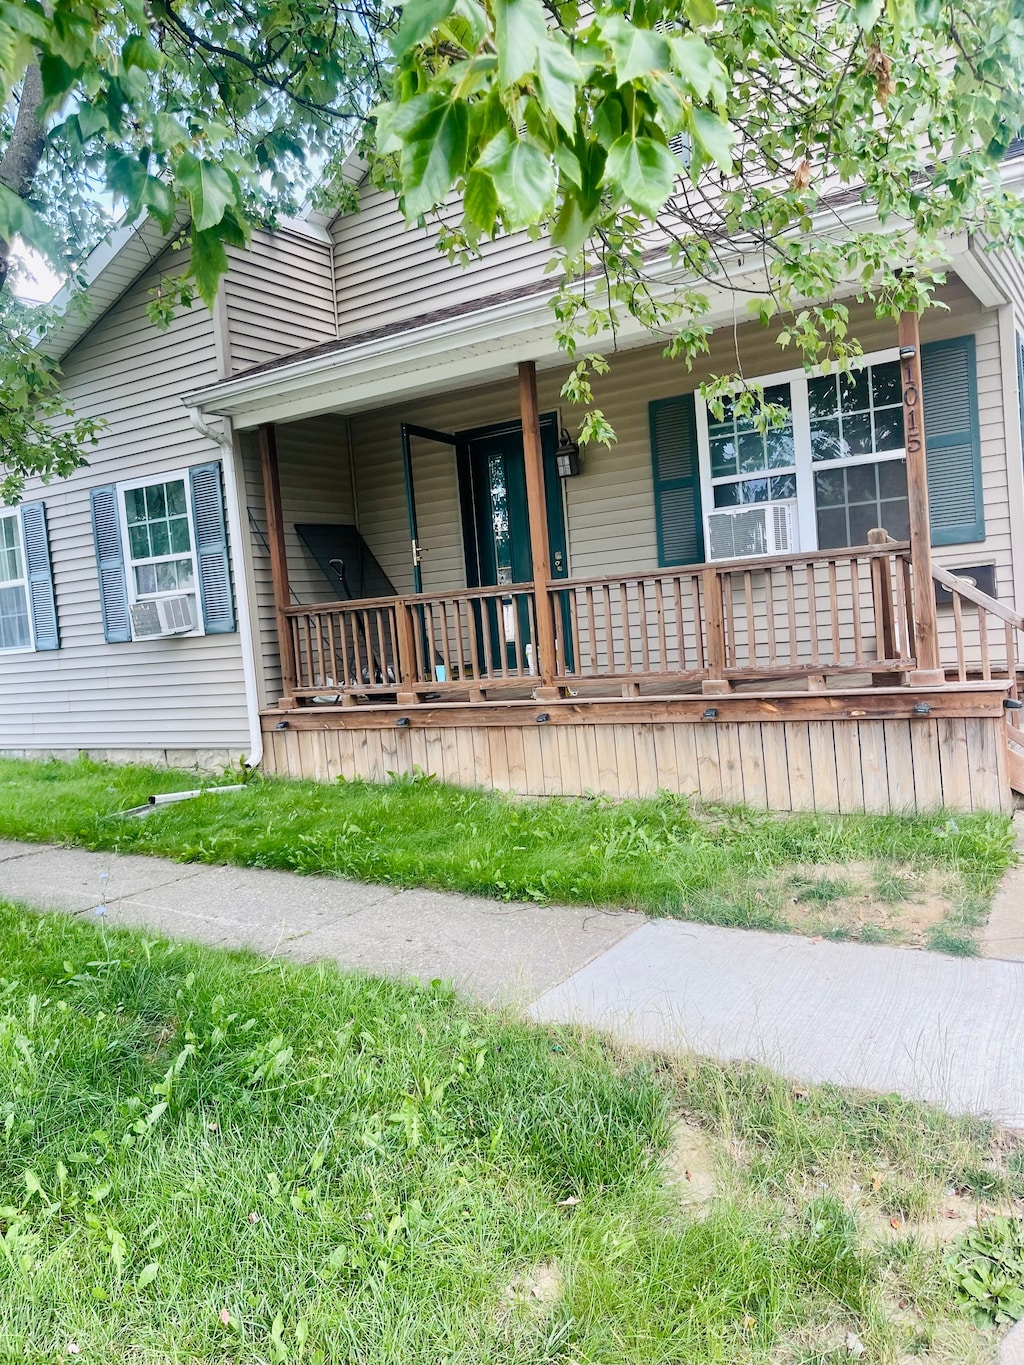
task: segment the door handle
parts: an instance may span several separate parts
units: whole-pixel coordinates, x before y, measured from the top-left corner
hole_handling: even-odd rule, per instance
[[[562,551],[556,550],[553,556],[553,566],[555,573],[561,574],[564,569],[564,556]]]
[[[423,548],[417,540],[412,540],[411,544],[412,550],[412,562],[415,567],[421,565],[423,554]]]

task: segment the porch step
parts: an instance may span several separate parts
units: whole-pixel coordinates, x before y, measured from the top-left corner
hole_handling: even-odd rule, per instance
[[[1024,795],[1024,733],[1017,727],[1012,725],[1008,722],[1006,727],[1007,755],[1007,767],[1010,786],[1013,791],[1020,795]]]

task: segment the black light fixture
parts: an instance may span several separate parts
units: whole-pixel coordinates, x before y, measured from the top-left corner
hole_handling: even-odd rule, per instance
[[[560,479],[575,476],[580,473],[580,448],[578,443],[572,439],[567,430],[563,426],[555,455],[556,468]]]
[[[550,715],[546,711],[535,715],[535,722],[539,724],[544,724],[550,722]]]
[[[401,728],[410,727],[410,721],[409,717],[403,716],[398,718],[397,718],[395,723],[397,727]]]
[[[931,707],[928,702],[923,701],[915,704],[913,711],[914,715],[923,717],[931,715]]]
[[[290,728],[290,722],[286,720],[282,720],[275,725],[275,730],[280,731],[286,730]]]
[[[718,710],[714,707],[706,707],[702,714],[702,718],[706,720],[715,720],[718,716]]]

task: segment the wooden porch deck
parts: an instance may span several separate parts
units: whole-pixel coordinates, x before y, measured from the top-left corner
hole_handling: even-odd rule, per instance
[[[459,784],[499,787],[528,794],[652,795],[663,789],[777,809],[855,810],[1008,809],[1012,784],[1024,792],[1024,744],[1017,746],[1018,671],[1018,614],[932,564],[916,348],[902,349],[911,540],[899,544],[877,529],[864,547],[644,571],[617,577],[558,579],[550,574],[534,367],[519,367],[533,574],[532,582],[291,607],[273,432],[263,431],[264,478],[283,685],[279,706],[264,715],[269,768],[296,776],[386,778],[418,769]],[[940,623],[934,583],[951,592],[952,607]]]

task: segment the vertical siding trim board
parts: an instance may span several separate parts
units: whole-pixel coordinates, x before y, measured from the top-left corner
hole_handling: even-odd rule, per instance
[[[22,505],[21,516],[34,646],[36,651],[48,651],[60,649],[60,640],[48,536],[45,505],[42,500]]]
[[[204,625],[206,634],[231,633],[235,631],[236,625],[220,461],[191,467],[189,474],[196,542],[195,548]]]
[[[109,643],[129,642],[132,638],[116,485],[110,484],[91,490],[92,523],[97,562],[100,597],[105,641]]]

